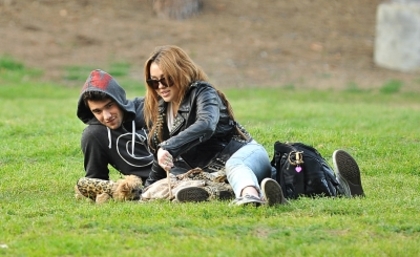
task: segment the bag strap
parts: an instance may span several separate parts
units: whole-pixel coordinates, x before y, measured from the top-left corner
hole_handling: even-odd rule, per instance
[[[285,143],[279,142],[281,141],[276,141],[274,145],[274,150],[277,152],[284,153],[288,153],[292,151],[296,151],[298,149],[295,149],[292,145]]]
[[[293,151],[293,147],[290,146],[290,145],[283,143],[279,141],[276,141],[274,144],[274,153],[273,157],[271,161],[271,166],[278,168],[277,165],[280,159],[282,154],[287,153],[288,153],[291,151]]]
[[[318,150],[311,146],[303,143],[297,142],[295,143],[291,143],[295,146],[299,148],[306,149],[311,152],[313,152],[317,154],[317,155],[321,155],[320,154],[318,151]]]

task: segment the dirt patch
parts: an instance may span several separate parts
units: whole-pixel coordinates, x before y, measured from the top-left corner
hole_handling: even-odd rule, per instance
[[[173,44],[184,48],[209,75],[213,83],[220,87],[269,86],[293,86],[297,88],[345,88],[350,86],[364,88],[379,88],[390,80],[398,80],[404,83],[404,89],[413,90],[420,87],[420,74],[397,72],[376,67],[373,62],[376,10],[380,0],[308,0],[290,1],[268,0],[257,1],[253,0],[230,1],[220,0],[204,0],[204,7],[200,15],[184,21],[161,20],[154,15],[151,0],[96,1],[92,0],[44,0],[34,1],[0,0],[0,54],[8,54],[30,66],[44,69],[46,78],[62,81],[65,66],[78,65],[102,68],[116,62],[129,62],[132,66],[132,77],[141,80],[143,63],[156,45]]]

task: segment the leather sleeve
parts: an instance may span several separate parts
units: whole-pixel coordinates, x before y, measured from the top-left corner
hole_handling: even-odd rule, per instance
[[[179,112],[191,112],[186,116],[191,117],[195,117],[195,120],[187,120],[186,122],[191,124],[185,129],[178,134],[159,144],[160,147],[170,152],[176,158],[193,147],[211,138],[215,131],[220,117],[220,109],[221,101],[215,89],[211,87],[206,87],[198,90],[195,96],[190,99],[189,109],[184,110],[180,108]]]
[[[151,171],[149,174],[149,176],[146,181],[145,183],[145,187],[146,187],[163,178],[166,178],[167,175],[165,170],[159,166],[156,159],[153,162],[152,166]]]

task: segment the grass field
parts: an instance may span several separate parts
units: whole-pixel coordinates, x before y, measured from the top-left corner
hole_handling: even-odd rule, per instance
[[[331,164],[331,153],[338,148],[346,149],[356,158],[362,171],[362,176],[366,197],[361,199],[327,198],[294,200],[289,206],[250,208],[230,207],[228,202],[220,202],[177,204],[161,201],[144,204],[110,202],[101,206],[74,199],[73,187],[78,178],[84,175],[80,139],[84,125],[75,117],[79,89],[43,82],[38,79],[39,71],[30,70],[8,59],[0,59],[0,256],[242,256],[419,256],[420,226],[420,129],[420,93],[400,92],[401,84],[390,82],[377,91],[362,90],[353,85],[344,91],[297,91],[290,85],[273,89],[249,88],[224,90],[234,108],[237,120],[244,125],[272,156],[274,141],[298,141],[314,145]],[[143,94],[143,84],[124,77],[124,71],[118,79],[127,90],[129,98]],[[118,173],[114,170],[111,177],[118,178]]]

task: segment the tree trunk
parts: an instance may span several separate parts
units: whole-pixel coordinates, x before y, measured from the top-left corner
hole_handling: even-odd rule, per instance
[[[173,19],[178,20],[187,19],[194,15],[198,14],[202,7],[202,0],[153,0],[153,10],[159,18],[164,19]]]

